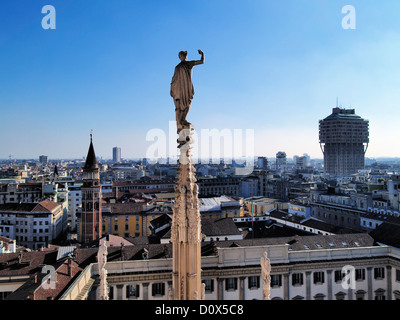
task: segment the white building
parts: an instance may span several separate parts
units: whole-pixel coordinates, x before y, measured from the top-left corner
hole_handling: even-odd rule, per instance
[[[82,184],[81,183],[79,184],[75,184],[71,186],[69,186],[68,201],[68,212],[69,210],[68,223],[71,231],[72,230],[76,230],[77,222],[77,213],[80,209],[82,204],[82,197],[81,188]]]
[[[220,241],[215,244],[216,254],[202,256],[202,280],[205,284],[205,300],[243,300],[262,299],[262,288],[260,258],[266,250],[271,263],[271,287],[270,296],[272,300],[389,300],[400,299],[400,249],[386,246],[373,246],[373,239],[366,234],[294,237],[228,241]],[[107,279],[110,289],[110,300],[164,300],[168,298],[168,292],[172,285],[172,257],[151,259],[152,251],[160,253],[160,245],[146,245],[146,259],[109,262],[105,265],[109,275]],[[94,280],[98,277],[98,264],[91,262],[60,299],[67,300],[82,298],[95,299],[98,285]],[[202,243],[202,251],[208,248],[210,243]],[[350,270],[349,278],[344,277],[345,270]],[[350,285],[346,285],[347,279],[350,279]],[[132,253],[137,248],[131,247]],[[167,250],[167,245],[162,245]]]
[[[46,200],[39,203],[4,204],[0,205],[0,235],[11,239],[15,239],[20,245],[32,249],[37,249],[41,247],[45,247],[64,232],[66,232],[67,218],[62,209],[61,205],[53,201]]]
[[[114,179],[117,181],[122,180],[139,180],[142,176],[143,178],[145,172],[141,166],[137,167],[136,167],[132,165],[119,165],[117,166],[113,166],[112,168],[114,175]]]

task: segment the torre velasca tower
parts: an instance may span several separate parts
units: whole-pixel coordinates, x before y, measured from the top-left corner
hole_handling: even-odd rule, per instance
[[[365,153],[367,149],[369,141],[369,122],[355,114],[355,109],[343,109],[336,107],[330,115],[324,119],[319,121],[319,138],[320,144],[324,157],[324,171],[329,174],[336,175],[344,175],[357,173],[359,169],[363,169],[365,161]]]

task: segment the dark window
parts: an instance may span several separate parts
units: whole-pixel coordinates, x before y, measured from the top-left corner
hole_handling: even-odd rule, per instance
[[[341,271],[343,270],[336,270],[334,276],[335,282],[343,281],[342,280],[345,274]]]
[[[248,278],[248,288],[251,289],[259,288],[260,286],[260,277],[258,276],[252,276]]]
[[[295,273],[293,274],[292,275],[292,285],[303,285],[303,273]]]
[[[314,272],[313,275],[314,284],[320,283],[324,283],[324,272]]]
[[[231,290],[236,290],[237,288],[237,278],[229,278],[225,279],[225,289],[226,291]]]
[[[152,286],[152,296],[161,296],[165,295],[165,283],[153,283]]]
[[[282,286],[282,276],[280,275],[271,275],[271,287],[278,287]]]
[[[210,279],[207,279],[202,281],[205,285],[205,292],[209,292],[210,293],[214,291],[214,280]]]
[[[365,280],[365,269],[356,269],[355,272],[355,279],[358,280]]]
[[[374,268],[374,278],[377,279],[384,279],[384,268],[382,267],[378,268]]]
[[[137,298],[140,296],[140,289],[139,285],[127,285],[126,288],[126,297],[128,298],[132,297]]]

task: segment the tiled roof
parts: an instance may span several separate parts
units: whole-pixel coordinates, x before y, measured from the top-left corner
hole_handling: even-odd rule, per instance
[[[14,240],[0,235],[0,241],[2,241],[4,243],[12,243]]]
[[[383,244],[400,248],[400,226],[384,222],[379,226],[368,234],[372,237],[373,237],[376,242],[383,243]]]
[[[133,243],[126,239],[122,237],[110,234],[109,234],[105,237],[106,239],[106,245],[107,247],[116,246],[121,246],[121,243],[126,246],[132,245]]]
[[[216,236],[237,235],[241,235],[241,233],[240,232],[231,218],[220,218],[218,219],[202,219],[201,222],[201,232],[207,236]]]
[[[374,245],[374,239],[366,233],[359,233],[355,234],[321,235],[300,236],[265,238],[263,238],[230,241],[222,241],[216,242],[216,247],[230,247],[234,243],[238,246],[251,246],[276,245],[289,244],[291,250],[295,251],[304,250],[335,249],[362,247],[369,247]]]
[[[33,212],[38,211],[51,211],[51,212],[55,210],[58,206],[59,207],[61,206],[57,203],[53,201],[49,200],[45,200],[41,202],[40,202],[38,206],[35,208]],[[44,208],[44,210],[42,209],[43,208]]]
[[[142,211],[143,209],[143,203],[102,203],[102,207],[109,207],[110,209],[112,214],[124,214],[137,213]]]
[[[46,212],[50,213],[54,211],[57,207],[61,206],[57,203],[53,201],[49,200],[45,200],[39,203],[14,203],[0,204],[0,212],[3,211],[9,211],[14,212],[12,211],[21,212]]]
[[[121,186],[140,185],[156,185],[171,184],[175,184],[175,182],[172,178],[172,180],[155,180],[148,179],[144,180],[126,181],[115,181],[111,184],[114,186]]]
[[[337,234],[342,233],[355,233],[355,231],[354,230],[338,226],[333,225],[328,223],[311,218],[301,223],[301,225],[311,228],[314,228],[328,232]]]
[[[50,287],[50,282],[45,288],[46,283],[43,278],[48,274],[47,271],[41,274],[41,269],[20,287],[6,298],[6,300],[53,300],[60,296],[65,290],[70,282],[71,283],[82,270],[72,259],[65,259],[64,261],[55,265],[54,266],[56,270],[55,288]]]
[[[148,253],[148,259],[154,259],[161,258],[172,257],[172,246],[169,244],[145,244],[143,245],[136,245],[112,247],[107,248],[108,253],[107,257],[107,261],[118,261],[139,260],[143,260],[143,253],[146,249]],[[98,248],[97,247],[93,248],[77,248],[74,253],[75,259],[79,265],[83,268],[89,264],[97,262],[97,256]]]
[[[288,214],[288,212],[280,211],[282,210],[277,210],[275,209],[269,213],[269,216],[272,218],[276,218],[288,221],[295,223],[300,223],[303,219],[304,221],[304,217],[295,215]]]
[[[41,270],[41,265],[50,264],[55,264],[57,255],[57,249],[52,251],[40,251],[24,252],[14,253],[0,254],[0,276],[12,276],[27,275],[35,273]]]

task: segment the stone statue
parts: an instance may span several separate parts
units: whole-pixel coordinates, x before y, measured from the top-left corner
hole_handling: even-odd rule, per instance
[[[270,261],[268,257],[267,251],[266,250],[261,258],[261,274],[263,293],[263,300],[270,300],[270,286],[271,276],[270,278],[271,268]]]
[[[97,257],[99,268],[99,272],[104,269],[107,261],[107,254],[108,254],[106,245],[105,240],[100,240],[100,244],[98,252]]]
[[[107,275],[107,271],[105,268],[105,266],[107,262],[107,256],[108,252],[107,250],[106,241],[104,240],[100,240],[100,244],[97,256],[98,265],[100,280],[99,291],[98,296],[98,300],[107,300],[109,299],[108,290]]]
[[[170,94],[174,101],[175,107],[177,127],[178,134],[183,128],[190,128],[190,123],[185,119],[188,113],[191,106],[192,101],[194,94],[194,88],[192,82],[192,69],[194,65],[203,64],[204,62],[204,54],[201,50],[197,50],[201,56],[201,60],[191,61],[187,61],[187,51],[180,51],[178,56],[181,61],[175,68],[175,71],[172,79],[171,84]]]

